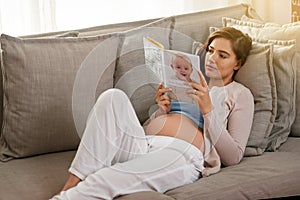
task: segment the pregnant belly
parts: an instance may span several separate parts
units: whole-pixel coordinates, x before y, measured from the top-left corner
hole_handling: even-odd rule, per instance
[[[176,113],[172,114],[162,115],[152,120],[151,121],[148,125],[146,129],[146,134],[149,135],[158,135],[174,137],[184,140],[194,145],[203,152],[203,137],[202,130],[198,128],[198,126],[191,120],[187,117],[181,114],[174,114]]]

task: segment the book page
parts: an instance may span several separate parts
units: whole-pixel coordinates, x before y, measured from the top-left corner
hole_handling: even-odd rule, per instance
[[[144,45],[145,61],[146,66],[152,71],[157,78],[161,81],[163,80],[162,70],[163,58],[162,51],[163,53],[163,46],[156,42],[152,39],[148,37],[144,37],[143,40]]]
[[[163,75],[163,79],[165,83],[165,87],[168,87],[172,89],[172,91],[169,95],[171,99],[189,103],[195,103],[193,98],[188,95],[186,91],[190,91],[193,89],[191,87],[186,85],[185,82],[191,82],[191,81],[199,83],[200,81],[198,74],[198,71],[200,71],[200,61],[199,56],[185,53],[181,52],[164,50],[163,55],[163,69],[162,71]]]

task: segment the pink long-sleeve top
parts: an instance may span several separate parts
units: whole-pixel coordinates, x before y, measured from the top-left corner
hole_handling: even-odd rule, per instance
[[[221,163],[226,166],[233,165],[239,163],[243,157],[245,149],[250,133],[253,119],[254,109],[254,101],[253,96],[248,88],[234,81],[233,82],[223,87],[211,87],[210,94],[214,109],[210,112],[204,115],[204,140],[205,148],[204,155],[206,166],[205,170],[202,172],[205,177],[220,170]]]

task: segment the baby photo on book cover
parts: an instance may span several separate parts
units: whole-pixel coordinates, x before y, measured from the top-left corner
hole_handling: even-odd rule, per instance
[[[184,83],[193,81],[199,83],[200,81],[198,74],[198,72],[200,69],[200,58],[196,55],[174,50],[170,50],[164,49],[164,46],[157,41],[156,42],[153,38],[145,37],[144,41],[145,63],[147,67],[151,69],[154,74],[162,81],[164,82],[164,86],[172,89],[172,92],[169,93],[169,95],[172,100],[189,103],[194,103],[193,98],[186,93],[192,89],[192,88]]]
[[[198,56],[183,53],[183,52],[168,51],[164,51],[163,56],[163,71],[162,69],[163,75],[163,79],[166,87],[172,88],[172,92],[168,93],[171,99],[189,103],[194,103],[194,99],[187,94],[188,91],[192,90],[192,88],[184,83],[189,82],[199,82],[198,70],[200,70],[199,65],[200,61]]]

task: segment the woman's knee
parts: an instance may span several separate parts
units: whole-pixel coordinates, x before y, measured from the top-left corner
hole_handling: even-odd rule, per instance
[[[99,106],[103,108],[103,106],[107,108],[111,106],[110,105],[127,103],[129,100],[126,94],[126,93],[119,89],[115,88],[111,88],[103,92],[98,98],[95,104],[96,107],[100,107]]]
[[[115,101],[126,99],[128,99],[127,95],[121,90],[116,88],[113,88],[109,89],[103,92],[98,98],[96,103],[105,101],[111,102],[117,100]]]

